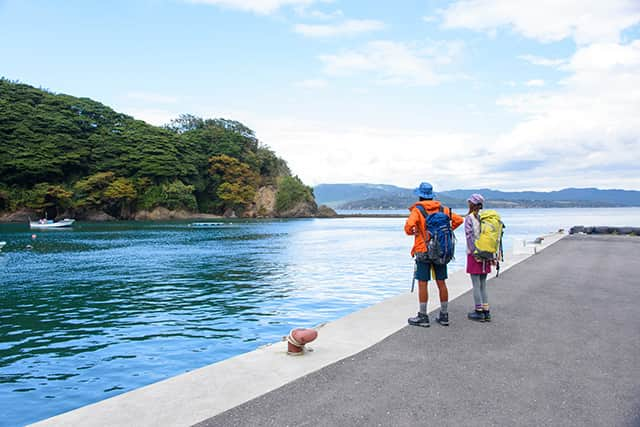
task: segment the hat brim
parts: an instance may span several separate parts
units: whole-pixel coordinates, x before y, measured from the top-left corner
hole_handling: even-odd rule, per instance
[[[432,192],[428,193],[422,191],[418,188],[417,188],[412,192],[417,196],[427,199],[431,199],[435,198],[435,193]]]

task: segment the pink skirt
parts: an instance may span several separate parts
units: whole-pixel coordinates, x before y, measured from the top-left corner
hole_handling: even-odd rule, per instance
[[[491,273],[491,263],[487,261],[478,261],[474,258],[472,254],[467,254],[467,263],[466,272],[469,274],[487,274]]]

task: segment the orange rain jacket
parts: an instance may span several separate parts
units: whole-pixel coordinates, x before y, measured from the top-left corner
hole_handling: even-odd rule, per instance
[[[417,252],[427,252],[426,239],[426,220],[416,207],[418,204],[422,205],[428,215],[439,211],[441,205],[439,201],[433,200],[427,200],[418,202],[409,208],[410,212],[411,212],[405,224],[404,229],[407,235],[414,235],[413,230],[414,226],[418,232],[415,236],[414,244],[411,251],[412,257]],[[454,230],[462,224],[464,220],[461,216],[454,213],[447,207],[443,207],[444,213],[450,216],[452,220],[452,228]]]

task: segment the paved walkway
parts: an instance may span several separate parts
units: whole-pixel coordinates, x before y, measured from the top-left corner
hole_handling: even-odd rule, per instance
[[[459,426],[514,425],[537,426],[640,426],[640,281],[637,271],[640,260],[640,237],[590,236],[569,236],[488,282],[493,318],[492,323],[475,323],[466,319],[466,312],[471,306],[471,295],[465,295],[450,303],[451,327],[434,324],[430,328],[406,327],[366,350],[317,371],[203,422],[198,426]],[[250,389],[253,385],[250,379],[244,386]]]

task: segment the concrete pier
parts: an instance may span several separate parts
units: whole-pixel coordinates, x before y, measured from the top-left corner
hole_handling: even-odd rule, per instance
[[[407,293],[323,326],[311,352],[301,357],[286,357],[286,342],[276,344],[43,421],[35,425],[186,426],[198,423],[202,426],[265,426],[304,425],[339,426],[492,425],[640,425],[640,282],[634,270],[640,257],[640,237],[575,235],[558,240],[560,236],[550,236],[537,246],[536,255],[524,254],[509,257],[508,270],[489,282],[489,296],[492,306],[493,322],[479,324],[465,319],[472,306],[468,276],[462,272],[450,275],[450,327],[433,324],[430,328],[406,327],[406,318],[417,310],[417,295]],[[430,287],[430,310],[437,312],[437,290]]]

